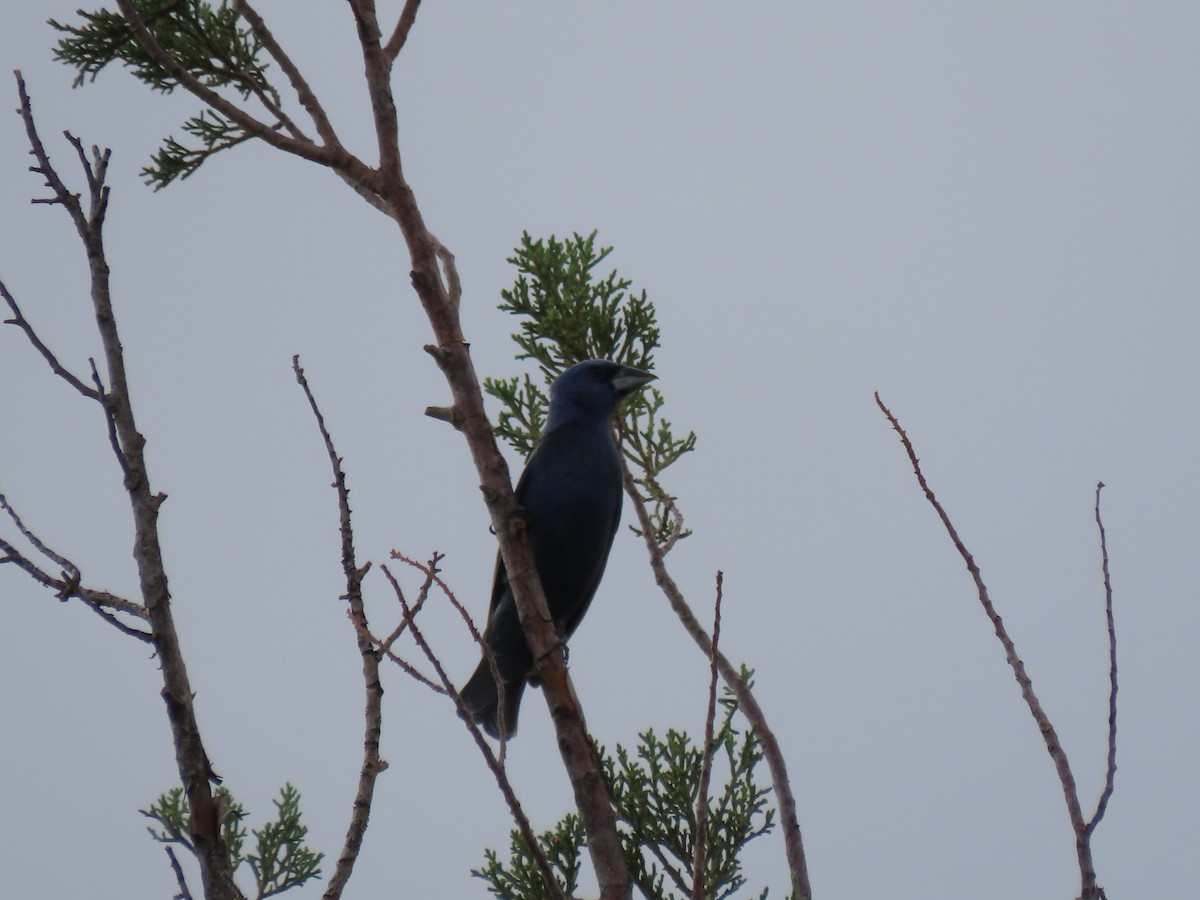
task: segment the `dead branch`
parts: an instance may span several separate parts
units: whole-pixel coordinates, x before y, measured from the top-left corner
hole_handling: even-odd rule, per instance
[[[621,457],[625,490],[633,504],[657,583],[686,630],[707,657],[716,661],[722,678],[736,696],[740,710],[753,727],[761,740],[778,802],[786,856],[798,900],[811,900],[811,890],[794,797],[780,745],[752,691],[740,673],[715,645],[688,605],[680,590],[666,568],[662,547],[655,541],[653,524],[626,459]],[[681,514],[675,513],[678,522],[682,522]]]
[[[404,46],[415,20],[421,0],[407,0],[404,8],[395,28],[384,49],[385,53],[390,60],[394,61]]]
[[[704,874],[705,859],[707,850],[706,827],[709,788],[714,747],[714,725],[717,701],[718,667],[717,653],[719,646],[723,589],[723,571],[718,571],[716,577],[716,596],[714,604],[714,616],[712,644],[713,652],[710,656],[710,677],[705,726],[701,775],[697,792],[697,799],[692,895],[693,900],[707,900],[706,885]]]
[[[1103,817],[1113,792],[1116,768],[1117,702],[1118,683],[1115,628],[1113,614],[1113,598],[1105,531],[1100,512],[1100,494],[1105,485],[1101,481],[1096,486],[1095,518],[1099,532],[1105,600],[1107,630],[1109,642],[1109,664],[1110,688],[1108,710],[1108,750],[1106,767],[1105,784],[1095,812],[1087,824],[1086,831],[1089,838]]]
[[[434,653],[415,621],[416,610],[408,604],[401,587],[385,564],[381,568],[389,581],[402,608],[410,632],[426,658],[436,671],[445,692],[452,698],[459,716],[470,732],[502,792],[514,820],[542,876],[548,895],[555,900],[567,900],[560,888],[551,866],[507,777],[503,756],[497,757],[481,730],[469,713],[458,691],[448,677],[439,659]],[[426,572],[426,586],[435,582],[436,576],[436,554],[434,562],[426,567],[402,557],[396,557]]]
[[[191,809],[191,830],[207,900],[234,900],[237,896],[228,852],[220,833],[219,818],[210,785],[215,776],[202,743],[193,705],[194,698],[173,620],[168,585],[157,529],[158,510],[166,496],[152,491],[143,451],[145,439],[136,426],[125,372],[123,352],[110,295],[109,274],[102,233],[109,192],[105,179],[109,152],[93,148],[90,160],[79,141],[67,136],[77,151],[88,185],[88,210],[81,205],[80,195],[69,191],[52,165],[37,130],[23,79],[17,74],[20,111],[38,171],[52,192],[50,202],[62,206],[71,218],[85,248],[90,270],[92,304],[112,389],[96,391],[112,429],[114,453],[122,469],[134,520],[133,554],[138,567],[142,599],[163,678],[162,694],[171,724],[179,773]]]
[[[927,482],[912,443],[896,418],[876,392],[874,396],[878,406],[901,439],[919,485],[940,519],[952,542],[962,558],[974,582],[980,602],[1005,652],[1006,658],[1014,673],[1022,694],[1039,729],[1059,777],[1076,842],[1077,859],[1080,871],[1082,891],[1080,900],[1100,900],[1104,893],[1097,883],[1090,842],[1090,830],[1083,818],[1076,783],[1066,754],[1057,733],[1034,692],[1032,682],[1001,619],[992,602],[977,563],[959,536],[948,515]],[[1114,752],[1115,734],[1110,732],[1110,751]],[[1115,709],[1112,706],[1112,726],[1115,730]],[[1114,655],[1113,683],[1115,688],[1115,659]],[[1111,701],[1115,705],[1115,692]]]
[[[53,373],[64,380],[83,396],[92,400],[100,400],[96,390],[86,385],[76,376],[61,364],[54,353],[43,343],[20,309],[15,299],[1,279],[0,282],[0,293],[4,298],[13,314],[13,318],[5,320],[4,324],[15,325],[24,331],[30,343],[45,359]]]
[[[337,453],[323,416],[308,383],[297,354],[292,359],[293,372],[307,399],[317,424],[332,468],[338,501],[342,567],[346,581],[346,593],[342,596],[348,603],[348,614],[354,626],[357,645],[361,657],[364,686],[364,753],[346,837],[333,875],[323,896],[327,900],[338,900],[351,876],[368,826],[377,777],[386,767],[380,756],[383,688],[379,676],[379,658],[371,638],[362,593],[362,583],[371,563],[359,567],[356,562],[349,493],[341,458]]]
[[[171,868],[177,882],[180,891],[174,896],[174,900],[193,900],[181,866],[172,848],[168,846],[164,848],[168,857]]]
[[[493,653],[465,607],[460,603],[452,590],[438,575],[434,567],[424,565],[394,550],[390,556],[428,574],[412,613],[414,617],[427,598],[429,588],[431,584],[436,584],[460,616],[476,644],[480,647],[483,658],[487,660],[497,688],[498,707],[503,708],[505,701],[505,689],[504,682],[500,675],[497,662]],[[507,746],[507,736],[502,720],[500,724],[499,751],[498,756],[502,763],[506,756]],[[388,647],[407,628],[408,616],[397,627],[387,641]]]

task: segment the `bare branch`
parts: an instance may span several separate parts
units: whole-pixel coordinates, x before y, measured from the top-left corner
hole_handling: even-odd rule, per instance
[[[193,900],[183,872],[180,864],[172,848],[168,845],[165,849],[168,856],[171,868],[175,876],[179,889],[173,900]]]
[[[133,554],[138,567],[140,588],[164,682],[162,693],[172,730],[178,769],[191,811],[190,831],[200,865],[206,900],[234,900],[237,896],[228,851],[220,833],[219,816],[209,781],[216,779],[203,745],[195,715],[194,698],[170,608],[170,593],[157,530],[158,510],[166,496],[152,492],[144,455],[145,438],[139,431],[132,411],[121,342],[111,300],[109,274],[102,233],[108,190],[104,182],[108,159],[107,151],[93,150],[94,163],[89,163],[81,143],[71,137],[88,179],[90,216],[84,214],[78,194],[70,193],[50,162],[33,120],[29,98],[18,72],[21,114],[39,172],[53,192],[53,201],[68,210],[84,245],[89,267],[93,309],[111,383],[109,392],[101,392],[114,439],[114,451],[122,466],[134,524]],[[129,0],[121,0],[123,6],[132,8]]]
[[[437,673],[446,693],[452,698],[459,716],[467,727],[494,776],[509,807],[512,817],[541,873],[549,896],[558,900],[567,900],[560,888],[539,841],[508,780],[503,760],[495,755],[479,727],[469,713],[460,695],[414,620],[415,610],[406,602],[402,589],[385,564],[381,568],[391,584],[402,607],[413,638]],[[435,565],[424,567],[405,558],[397,557],[419,568],[425,568],[428,583],[441,582],[436,578]]]
[[[235,0],[235,9],[249,24],[253,32],[287,77],[299,101],[309,115],[319,136],[327,147],[340,147],[341,143],[323,107],[298,67],[278,42],[258,12],[245,0]]]
[[[407,0],[396,26],[384,49],[385,56],[391,61],[395,60],[405,44],[412,28],[420,5],[420,0]]]
[[[811,890],[794,796],[780,745],[750,687],[729,660],[718,650],[688,605],[678,586],[666,568],[662,547],[655,541],[653,524],[626,459],[621,457],[625,490],[633,505],[657,583],[686,630],[707,657],[715,658],[722,678],[735,694],[741,712],[751,724],[762,742],[764,755],[771,773],[773,785],[778,802],[786,854],[797,900],[811,900]]]
[[[1110,577],[1106,535],[1100,512],[1100,494],[1105,485],[1099,481],[1095,494],[1095,518],[1099,533],[1102,558],[1102,569],[1105,595],[1106,619],[1109,642],[1110,688],[1108,711],[1108,749],[1105,784],[1095,812],[1086,826],[1086,832],[1089,838],[1103,817],[1113,792],[1116,768],[1117,704],[1118,683],[1117,672],[1116,639],[1113,612],[1113,595]]]
[[[90,202],[89,221],[93,228],[98,228],[102,223],[107,206],[109,191],[104,183],[111,150],[106,148],[102,152],[96,145],[92,146],[90,160],[81,140],[67,131],[63,131],[64,136],[75,149],[88,183]]]
[[[0,493],[0,509],[6,512],[22,535],[43,555],[63,569],[61,578],[55,578],[23,554],[12,543],[0,538],[0,563],[10,563],[25,572],[36,582],[54,591],[56,597],[64,602],[74,597],[80,599],[99,616],[122,632],[146,642],[152,642],[152,636],[143,630],[129,626],[114,615],[110,610],[148,621],[148,611],[142,606],[108,592],[96,590],[82,586],[80,570],[72,561],[52,549],[28,527],[4,495]]]
[[[94,389],[87,386],[76,376],[62,365],[54,354],[39,338],[32,326],[24,316],[14,298],[2,280],[0,280],[0,291],[13,314],[13,318],[5,320],[5,324],[14,325],[22,329],[30,343],[44,358],[54,374],[63,379],[82,395],[90,399],[99,401],[100,397]]]
[[[26,525],[14,508],[10,505],[5,495],[0,492],[0,509],[7,513],[20,532],[38,551],[64,569],[73,577],[78,579],[80,573],[78,567],[69,560],[49,547],[30,529]]]
[[[390,556],[427,574],[413,611],[414,617],[427,598],[429,589],[432,584],[436,584],[461,617],[475,642],[481,649],[483,657],[487,660],[497,689],[497,706],[503,710],[505,701],[505,687],[494,655],[466,609],[457,598],[454,592],[437,574],[436,563],[441,558],[437,553],[429,565],[420,563],[394,550]],[[500,739],[499,759],[503,761],[506,755],[507,745],[507,737],[503,720],[499,724]],[[408,621],[407,616],[389,637],[387,643],[388,647],[406,629]]]
[[[20,103],[19,112],[24,123],[32,154],[37,162],[30,170],[43,176],[46,185],[53,193],[53,197],[33,201],[54,205],[64,205],[82,239],[87,243],[88,223],[83,213],[78,194],[69,191],[51,164],[43,143],[37,130],[32,111],[32,105],[21,72],[18,70],[14,73],[17,81]]]
[[[952,542],[962,558],[974,582],[980,602],[1005,652],[1006,658],[1013,671],[1027,705],[1040,731],[1061,783],[1072,827],[1076,837],[1077,856],[1083,888],[1081,900],[1096,900],[1098,891],[1087,826],[1083,819],[1077,788],[1066,753],[1056,732],[1035,693],[1030,679],[1002,620],[992,602],[978,566],[959,536],[950,519],[927,482],[912,444],[901,425],[876,392],[875,401],[902,441],[918,482],[928,501],[938,515]]]
[[[723,589],[723,572],[718,570],[716,577],[716,596],[714,604],[714,618],[712,643],[713,651],[710,655],[710,677],[708,701],[705,723],[704,746],[701,773],[697,794],[697,800],[692,895],[693,900],[707,900],[706,881],[704,875],[707,846],[706,832],[709,788],[714,747],[714,722],[716,713],[718,674],[718,650],[719,646]]]
[[[377,777],[386,767],[380,756],[383,688],[379,676],[379,658],[371,637],[362,594],[362,582],[371,564],[357,566],[348,487],[344,471],[326,424],[300,364],[298,354],[291,359],[294,374],[308,401],[324,443],[333,473],[338,502],[342,565],[347,587],[344,597],[348,602],[348,614],[354,626],[358,649],[361,656],[364,685],[364,753],[347,833],[342,852],[324,895],[325,900],[338,900],[351,877],[369,821]]]

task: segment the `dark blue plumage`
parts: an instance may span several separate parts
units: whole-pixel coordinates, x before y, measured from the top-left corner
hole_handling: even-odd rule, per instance
[[[569,368],[553,383],[547,425],[515,489],[516,500],[526,511],[528,537],[550,613],[563,640],[569,638],[580,622],[600,582],[620,517],[623,493],[619,454],[613,440],[611,421],[621,399],[655,378],[647,372],[604,360],[588,360]],[[498,556],[488,621],[484,638],[494,657],[504,686],[503,728],[509,738],[516,732],[518,708],[526,685],[534,674],[534,662],[520,623],[503,561]],[[460,693],[472,716],[490,735],[500,735],[499,697],[493,673],[485,657]]]

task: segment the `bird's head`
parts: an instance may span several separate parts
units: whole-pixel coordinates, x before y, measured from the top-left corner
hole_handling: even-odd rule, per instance
[[[638,368],[621,365],[608,360],[587,360],[573,366],[562,373],[552,385],[548,427],[570,419],[587,418],[605,422],[615,413],[620,400],[657,377]]]

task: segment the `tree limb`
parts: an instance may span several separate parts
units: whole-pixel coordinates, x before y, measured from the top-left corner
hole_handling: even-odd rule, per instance
[[[300,364],[298,355],[293,355],[293,372],[307,399],[314,416],[332,468],[338,501],[342,565],[347,587],[344,597],[348,602],[348,612],[355,629],[358,650],[361,656],[364,685],[364,753],[347,833],[336,867],[323,896],[325,900],[339,900],[351,876],[368,826],[377,777],[386,767],[380,756],[383,688],[379,676],[379,657],[372,642],[362,594],[362,582],[371,564],[359,568],[356,561],[349,495],[344,470],[323,417]]]
[[[1102,570],[1105,596],[1106,618],[1109,642],[1110,684],[1108,711],[1108,749],[1105,780],[1105,785],[1095,811],[1085,828],[1089,838],[1103,817],[1113,792],[1116,768],[1117,702],[1118,686],[1115,625],[1113,615],[1113,598],[1105,531],[1100,512],[1100,494],[1105,484],[1099,481],[1096,488],[1095,517],[1099,533],[1102,559]]]
[[[105,395],[104,405],[117,437],[113,450],[121,465],[134,519],[133,554],[139,570],[140,588],[164,682],[162,693],[172,730],[179,773],[190,803],[192,835],[207,900],[234,900],[237,896],[228,852],[220,833],[219,816],[209,781],[216,779],[201,739],[194,708],[194,698],[172,616],[168,584],[157,529],[158,509],[166,496],[152,492],[144,456],[145,437],[138,431],[132,410],[120,338],[112,306],[102,230],[109,189],[103,182],[109,153],[96,150],[91,163],[75,141],[89,185],[89,211],[85,214],[78,195],[69,191],[51,165],[36,128],[24,82],[17,73],[21,113],[39,171],[54,194],[52,200],[68,210],[86,250],[91,280],[91,296],[98,330],[103,347],[111,388]]]
[[[551,866],[508,779],[502,755],[497,759],[481,730],[469,713],[464,702],[415,622],[416,610],[407,603],[402,589],[386,565],[380,567],[389,581],[401,605],[410,632],[427,659],[434,667],[445,691],[452,699],[459,715],[466,725],[494,776],[509,807],[510,812],[542,876],[548,896],[553,900],[567,900],[560,888]],[[426,588],[436,579],[436,555],[433,564],[423,567],[403,557],[398,558],[425,570],[427,579]],[[460,612],[466,612],[459,606]]]
[[[1090,833],[1083,819],[1076,783],[1064,748],[1049,718],[1042,707],[1016,648],[992,602],[978,566],[925,478],[913,445],[897,419],[875,392],[875,401],[901,439],[919,485],[940,519],[952,542],[962,558],[975,585],[980,602],[1005,652],[1006,658],[1014,673],[1022,694],[1042,736],[1061,783],[1072,828],[1075,833],[1077,856],[1082,886],[1081,900],[1096,900],[1103,894],[1097,883],[1090,843]]]
[[[693,871],[692,900],[707,900],[707,887],[704,875],[707,845],[706,832],[709,788],[713,754],[714,723],[717,703],[718,668],[717,652],[719,648],[723,586],[723,572],[718,571],[716,577],[716,598],[714,604],[714,619],[712,637],[713,652],[710,656],[710,677],[705,726],[701,774],[697,792]]]
[[[707,657],[715,659],[722,678],[736,696],[740,710],[754,728],[761,741],[778,802],[786,854],[797,900],[811,900],[811,890],[794,796],[780,745],[752,691],[740,673],[714,644],[688,605],[680,589],[667,570],[662,547],[655,541],[653,524],[626,459],[621,457],[625,491],[632,501],[657,583],[686,630]]]

